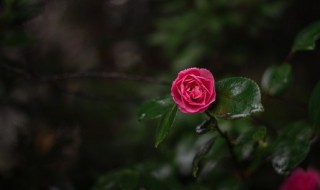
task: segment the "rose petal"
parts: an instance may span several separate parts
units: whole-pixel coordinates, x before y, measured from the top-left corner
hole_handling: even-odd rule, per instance
[[[199,77],[199,81],[200,80],[204,87],[207,91],[207,92],[212,93],[214,88],[214,81],[210,80],[205,78]]]
[[[194,74],[192,75],[200,76],[201,73],[198,68],[193,67],[193,68],[186,69],[181,71],[178,73],[178,77],[176,78],[182,78],[186,76],[187,75]]]
[[[200,83],[202,87],[203,85],[203,89],[204,88],[209,92],[211,92],[214,87],[214,82],[213,80],[209,80],[209,79],[198,76],[192,75],[189,76],[192,77],[200,86]]]
[[[179,107],[179,110],[184,113],[188,113],[191,114],[196,113],[200,113],[202,109],[196,108],[198,109],[187,107]]]
[[[202,68],[198,69],[200,70],[200,76],[206,78],[210,80],[214,80],[214,78],[212,74],[209,70]]]
[[[181,96],[177,89],[173,89],[171,95],[176,103],[179,105],[182,104]]]

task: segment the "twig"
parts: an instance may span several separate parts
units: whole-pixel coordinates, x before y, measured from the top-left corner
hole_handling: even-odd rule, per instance
[[[31,77],[31,75],[25,71],[21,69],[16,68],[5,64],[0,64],[0,67],[6,70],[11,73],[21,76],[27,79],[30,79]]]
[[[0,68],[1,67],[10,72],[17,75],[27,79],[33,79],[36,81],[47,83],[48,82],[53,82],[69,80],[73,79],[88,78],[99,78],[112,79],[116,79],[134,81],[144,82],[153,84],[164,85],[168,86],[172,84],[171,83],[167,81],[158,80],[151,77],[135,75],[129,75],[124,73],[112,72],[91,72],[73,73],[69,73],[57,74],[49,76],[34,76],[25,71],[8,65],[2,64],[0,64]]]
[[[128,75],[124,73],[110,72],[85,72],[81,73],[70,73],[58,74],[50,76],[46,76],[42,77],[42,81],[45,82],[53,82],[66,80],[84,78],[99,78],[116,79],[127,80],[144,82],[156,84],[165,85],[171,85],[171,83],[167,81],[163,81],[155,79],[151,77],[142,76],[134,75]]]
[[[290,64],[291,59],[292,59],[295,53],[294,51],[290,51],[285,59],[284,58],[284,63],[289,63]]]
[[[224,138],[228,148],[229,153],[231,157],[232,161],[234,165],[234,166],[240,175],[240,177],[243,181],[244,179],[244,174],[237,160],[234,150],[233,145],[230,140],[226,132],[223,132],[219,127],[217,123],[216,122],[215,128],[221,137]],[[204,112],[208,115],[211,120],[216,121],[216,120],[208,111]]]
[[[62,93],[68,96],[71,96],[78,99],[87,100],[97,102],[110,102],[110,99],[117,101],[123,101],[138,102],[142,102],[142,100],[137,97],[133,96],[129,96],[125,95],[121,96],[114,96],[110,95],[98,96],[90,94],[87,93],[89,92],[75,91],[70,91],[67,89],[63,88],[60,86],[54,83],[51,83],[52,88],[56,90],[60,93]]]

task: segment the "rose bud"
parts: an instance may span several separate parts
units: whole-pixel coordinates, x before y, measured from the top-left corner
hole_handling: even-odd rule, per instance
[[[310,169],[306,171],[305,171],[302,169],[296,169],[283,183],[280,187],[280,190],[317,190],[320,186],[320,175],[317,171]]]

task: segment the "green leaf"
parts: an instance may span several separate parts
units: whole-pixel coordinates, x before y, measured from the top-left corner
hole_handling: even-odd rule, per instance
[[[217,100],[208,111],[216,117],[224,119],[231,119],[245,117],[251,115],[252,113],[259,112],[263,111],[263,107],[261,103],[261,96],[259,86],[253,81],[251,79],[239,77],[234,77],[232,78],[228,78],[217,82],[216,85]]]
[[[170,95],[166,95],[168,96],[159,97],[159,98],[147,101],[141,106],[138,113],[138,117],[139,121],[154,119],[160,117],[168,111],[172,106],[174,104]]]
[[[319,39],[320,35],[320,21],[319,21],[310,25],[305,28],[296,36],[292,49],[292,51],[307,50],[313,50],[315,47],[315,41]]]
[[[309,101],[309,116],[312,126],[317,130],[315,131],[319,131],[320,123],[320,81],[319,81],[314,88]]]
[[[237,129],[239,135],[238,136],[234,141],[235,147],[234,145],[234,150],[236,154],[239,161],[245,160],[249,158],[252,158],[255,153],[255,151],[258,147],[256,146],[258,141],[264,140],[264,139],[266,135],[266,128],[262,126],[256,126],[253,124],[248,121],[250,120],[245,120],[241,122],[240,120],[236,120],[232,126],[232,127]],[[237,130],[233,130],[228,133],[232,134],[234,131],[233,135],[236,131]]]
[[[304,122],[297,122],[287,126],[280,137],[278,139],[275,145],[272,161],[272,165],[277,172],[281,174],[286,174],[295,168],[305,159],[309,152],[310,147],[310,143],[311,129],[309,125]]]
[[[133,170],[126,169],[124,170],[118,171],[114,173],[105,176],[101,178],[98,182],[92,189],[93,190],[111,190],[115,189],[126,190],[133,190],[138,189],[141,177],[140,172]]]
[[[170,179],[166,179],[165,182],[158,179],[154,177],[155,176],[149,173],[143,173],[141,183],[139,188],[136,189],[143,190],[141,189],[150,190],[160,190],[172,188],[175,189],[172,187],[176,187],[177,189],[181,189],[178,187],[175,186],[177,186],[175,182],[176,178],[175,180],[172,176]]]
[[[271,95],[278,95],[282,93],[288,88],[292,81],[292,72],[291,65],[289,64],[281,64],[283,65],[269,67],[264,73],[262,79],[262,89],[267,93]]]
[[[176,115],[177,110],[177,106],[175,103],[171,108],[171,109],[167,111],[168,112],[164,114],[161,119],[160,124],[157,130],[156,139],[155,147],[157,148],[162,141],[166,138],[170,131]]]
[[[256,141],[261,141],[266,137],[267,133],[267,129],[264,127],[259,127],[254,133],[252,136],[252,138]]]
[[[201,146],[199,150],[196,154],[193,160],[192,164],[193,168],[192,172],[194,177],[197,177],[199,169],[199,164],[200,162],[208,153],[216,140],[216,137],[214,137],[212,138],[203,145]]]
[[[212,121],[212,119],[208,119],[204,121],[196,127],[195,132],[198,134],[204,134],[216,128],[215,127],[217,121]]]

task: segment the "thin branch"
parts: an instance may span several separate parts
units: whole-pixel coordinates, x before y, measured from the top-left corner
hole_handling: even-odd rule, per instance
[[[240,177],[243,181],[244,179],[244,174],[237,160],[237,159],[236,155],[234,151],[233,144],[232,144],[230,139],[226,132],[223,132],[220,128],[216,122],[215,128],[221,137],[224,138],[228,148],[229,153],[231,157],[232,161],[234,165],[234,166],[240,175]],[[216,119],[207,111],[205,112],[212,121],[216,121]]]
[[[102,96],[98,96],[91,94],[87,93],[89,92],[75,91],[69,91],[69,90],[58,85],[54,83],[49,84],[51,85],[53,89],[59,91],[57,92],[62,93],[68,96],[71,96],[75,98],[85,100],[97,102],[110,102],[110,98],[113,101],[128,101],[136,103],[137,102],[142,102],[142,100],[134,96],[129,96],[125,95],[119,96],[106,95]]]
[[[80,73],[69,73],[59,74],[48,76],[46,76],[42,77],[42,81],[45,82],[55,82],[59,81],[75,79],[84,78],[96,78],[115,79],[126,80],[133,81],[144,82],[162,85],[171,85],[171,83],[167,81],[163,81],[155,79],[151,77],[135,75],[129,75],[124,73],[110,72],[84,72]]]
[[[284,58],[284,63],[289,63],[290,64],[291,59],[292,59],[295,53],[294,51],[290,51],[285,59]]]
[[[72,73],[68,73],[58,74],[47,76],[34,76],[29,73],[25,71],[8,65],[2,64],[0,64],[0,67],[14,74],[22,77],[28,79],[33,79],[36,81],[47,83],[48,82],[54,82],[70,80],[74,79],[87,78],[98,78],[124,80],[143,82],[154,84],[170,86],[171,82],[159,80],[155,79],[151,77],[136,75],[129,75],[124,73],[112,72],[92,72]]]
[[[21,76],[24,78],[29,79],[31,78],[31,75],[25,71],[21,69],[17,68],[4,64],[0,64],[0,67],[7,71],[16,75]]]

